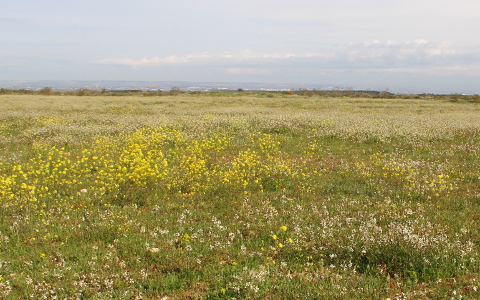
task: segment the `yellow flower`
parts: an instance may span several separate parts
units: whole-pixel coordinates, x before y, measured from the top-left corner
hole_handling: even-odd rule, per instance
[[[284,231],[287,231],[287,227],[285,226],[281,226],[280,229]]]
[[[277,237],[274,233],[274,235],[272,235],[272,237],[275,241],[277,238]]]

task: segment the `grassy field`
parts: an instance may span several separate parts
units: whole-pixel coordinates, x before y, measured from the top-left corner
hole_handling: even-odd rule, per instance
[[[0,95],[0,298],[15,299],[480,299],[480,104],[471,102],[427,99],[331,98],[276,94],[218,93],[149,97]]]

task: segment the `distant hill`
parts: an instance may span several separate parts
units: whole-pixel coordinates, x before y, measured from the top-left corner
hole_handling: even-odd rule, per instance
[[[201,82],[179,81],[91,81],[83,80],[85,81],[39,80],[35,81],[23,80],[13,81],[0,80],[0,88],[38,90],[46,87],[50,87],[54,90],[76,90],[81,89],[100,90],[104,89],[113,90],[140,90],[144,91],[157,90],[169,91],[173,88],[179,88],[183,90],[194,91],[229,90],[236,90],[238,89],[249,90],[287,91],[292,89],[327,90],[337,89],[337,86],[332,84],[314,84],[262,83],[228,82]],[[353,89],[368,89],[365,87],[356,87]]]

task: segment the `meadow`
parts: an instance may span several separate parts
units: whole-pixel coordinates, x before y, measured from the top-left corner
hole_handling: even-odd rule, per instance
[[[9,299],[480,299],[480,103],[443,99],[332,98],[310,95],[236,92],[232,93],[205,93],[156,96],[116,96],[0,95],[0,298]]]

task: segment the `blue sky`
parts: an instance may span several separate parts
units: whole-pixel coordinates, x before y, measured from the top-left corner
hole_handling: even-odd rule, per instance
[[[387,89],[397,92],[480,93],[480,2],[476,0],[407,0],[397,1],[375,0],[301,0],[291,1],[279,0],[205,1],[171,0],[158,1],[148,0],[84,0],[80,1],[50,0],[16,0],[3,2],[0,14],[0,80],[122,80],[244,82],[319,84],[334,84],[344,87],[367,87]]]

